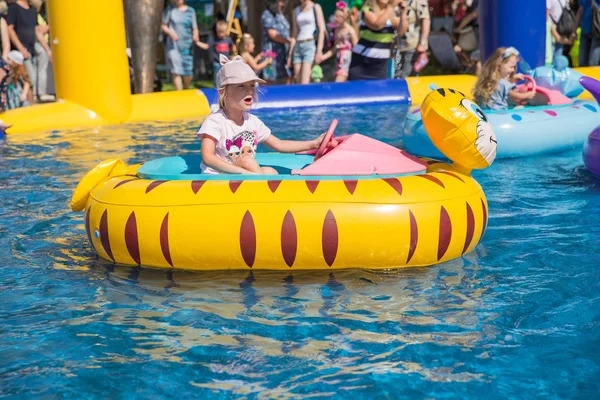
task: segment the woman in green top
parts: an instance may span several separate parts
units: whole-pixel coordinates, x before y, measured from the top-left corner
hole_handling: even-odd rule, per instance
[[[407,28],[406,13],[403,0],[367,0],[361,12],[362,14],[358,44],[354,46],[349,74],[349,80],[384,79],[388,78],[388,64],[391,54],[391,47],[394,37],[394,32],[398,30],[398,35],[404,35]],[[395,12],[400,5],[400,13]]]

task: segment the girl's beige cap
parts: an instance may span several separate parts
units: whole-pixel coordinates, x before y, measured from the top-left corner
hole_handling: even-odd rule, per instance
[[[251,67],[245,62],[241,56],[237,56],[230,60],[224,55],[220,54],[220,60],[221,68],[217,74],[218,89],[225,87],[226,85],[243,83],[251,81],[263,83],[267,83],[265,81],[259,78]]]

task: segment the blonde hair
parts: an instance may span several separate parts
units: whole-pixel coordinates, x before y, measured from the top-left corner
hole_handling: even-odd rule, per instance
[[[344,18],[345,16],[344,22],[349,24],[352,25],[351,15],[350,10],[348,7],[336,7],[335,12],[340,11],[344,13]]]
[[[18,64],[12,61],[9,62],[10,68],[10,76],[13,82],[17,82],[30,83],[26,68],[23,64]]]
[[[217,90],[218,94],[218,101],[219,109],[225,109],[225,91],[226,87],[224,87]]]
[[[516,57],[516,55],[512,54],[507,57],[504,57],[506,49],[505,47],[499,47],[493,54],[484,64],[473,91],[474,99],[482,106],[488,103],[494,90],[496,89],[501,78],[500,73],[500,66],[509,61],[512,57]],[[511,82],[514,78],[514,71],[510,77]]]
[[[220,20],[216,22],[216,27],[215,29],[217,33],[221,32],[226,34],[227,30],[227,22],[223,20]]]
[[[239,48],[240,48],[239,52],[240,54],[246,51],[246,44],[250,42],[250,41],[254,41],[254,39],[251,34],[245,33],[241,36],[241,38]]]

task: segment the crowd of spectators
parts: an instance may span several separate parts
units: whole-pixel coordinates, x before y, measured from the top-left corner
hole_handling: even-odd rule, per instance
[[[42,0],[17,0],[7,1],[1,0],[0,5],[0,41],[2,58],[0,60],[0,112],[40,102],[53,101],[55,98],[53,94],[53,78],[51,65],[52,59],[52,53],[49,42],[50,28],[41,13],[44,5]]]
[[[194,75],[194,50],[209,51],[214,78],[220,67],[220,55],[231,57],[239,53],[256,73],[269,83],[282,84],[368,79],[403,78],[418,75],[427,64],[436,64],[438,72],[467,72],[478,74],[481,69],[479,50],[479,21],[478,0],[357,0],[337,1],[334,14],[325,15],[323,8],[312,0],[265,0],[265,9],[261,16],[261,38],[255,38],[247,32],[238,37],[228,35],[228,23],[223,19],[216,19],[211,37],[204,42],[200,40],[196,11],[183,0],[168,0],[162,19],[161,33],[163,38],[167,68],[177,90],[188,88]],[[50,28],[44,18],[44,0],[0,0],[0,111],[53,100],[52,52],[50,45]],[[596,66],[600,64],[600,0],[547,0],[547,64],[560,55],[566,55],[572,66]],[[452,65],[446,66],[444,53],[458,60]],[[328,63],[331,68],[322,67]]]
[[[261,49],[257,52],[254,37],[246,33],[235,42],[226,34],[227,22],[223,20],[216,21],[211,39],[204,43],[198,39],[198,28],[193,18],[196,11],[183,0],[171,0],[163,15],[162,31],[166,38],[166,62],[177,90],[188,87],[192,75],[190,58],[195,46],[210,51],[212,55],[214,77],[220,66],[218,61],[221,54],[231,57],[239,53],[263,79],[270,83],[282,84],[318,82],[322,80],[335,81],[366,79],[404,78],[417,75],[430,61],[429,37],[434,20],[450,20],[451,24],[440,24],[454,43],[449,48],[461,62],[465,71],[477,72],[479,65],[478,21],[477,0],[367,0],[337,1],[333,15],[325,15],[322,7],[312,0],[265,0],[265,9],[261,16]],[[333,60],[333,68],[320,68],[329,60]]]

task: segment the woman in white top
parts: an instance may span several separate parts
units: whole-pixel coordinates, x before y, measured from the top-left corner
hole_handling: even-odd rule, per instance
[[[295,43],[290,49],[290,55],[288,63],[293,63],[294,71],[294,75],[297,83],[306,84],[310,83],[310,77],[313,63],[319,64],[322,58],[326,27],[322,9],[320,5],[315,3],[311,0],[301,0],[300,5],[294,9],[294,18],[292,18],[292,37],[295,38]],[[314,34],[318,29],[318,34],[316,44]]]

